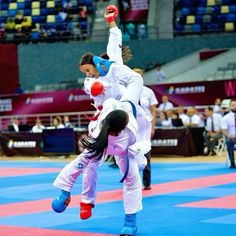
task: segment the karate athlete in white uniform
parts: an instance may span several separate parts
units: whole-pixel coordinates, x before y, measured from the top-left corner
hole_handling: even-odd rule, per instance
[[[123,195],[125,216],[124,225],[121,231],[121,235],[135,235],[137,230],[136,223],[136,213],[142,209],[142,183],[139,172],[141,170],[146,166],[146,159],[141,148],[143,146],[142,137],[140,134],[137,120],[144,112],[129,102],[120,102],[112,98],[109,98],[103,104],[103,108],[97,119],[97,124],[95,128],[92,132],[95,138],[86,139],[81,141],[83,145],[86,149],[73,161],[64,167],[56,179],[53,185],[63,190],[61,195],[53,201],[52,206],[56,212],[63,212],[69,203],[71,190],[78,176],[84,171],[88,172],[93,172],[98,163],[102,162],[102,158],[107,155],[114,155],[121,172],[124,176]],[[127,161],[130,164],[127,171]],[[90,179],[93,183],[94,179]],[[92,173],[91,176],[94,177]]]
[[[136,104],[139,98],[138,94],[139,89],[142,84],[142,78],[141,78],[133,73],[132,70],[125,66],[122,67],[118,66],[112,66],[110,62],[108,63],[108,67],[103,68],[105,61],[100,62],[98,57],[99,61],[94,61],[99,64],[94,65],[94,62],[90,63],[90,62],[83,64],[84,73],[91,78],[98,77],[103,81],[107,82],[104,91],[100,96],[97,100],[101,104],[108,97],[114,96],[117,99],[122,98],[122,100],[127,100],[131,101]],[[88,219],[91,215],[91,209],[95,200],[96,194],[96,169],[100,162],[94,162],[89,164],[89,171],[85,171],[83,177],[83,189],[81,207],[80,217],[83,219]],[[125,86],[127,86],[128,90],[122,97],[119,89],[112,89],[116,85],[121,83]],[[56,180],[54,184],[57,187],[65,190]],[[91,122],[90,127],[90,133],[92,135],[91,129],[92,130],[95,128],[91,128],[95,122]],[[63,203],[68,204],[69,200],[68,196]],[[108,68],[107,75],[105,72],[105,76],[101,76]],[[118,80],[113,80],[109,79],[114,76]],[[109,38],[109,42],[115,42],[115,40],[110,40]],[[132,83],[134,87],[128,86]],[[59,212],[62,210],[53,209]],[[90,54],[88,57],[93,58]],[[118,31],[118,37],[119,35],[119,30],[117,27]],[[77,176],[78,173],[73,173]],[[110,78],[108,75],[110,72]],[[120,51],[120,49],[116,46]],[[138,119],[140,120],[140,116]],[[141,130],[139,133],[141,134]]]

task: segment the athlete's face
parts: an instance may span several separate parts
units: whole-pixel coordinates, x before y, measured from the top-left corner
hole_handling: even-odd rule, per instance
[[[85,76],[89,78],[93,77],[98,78],[99,76],[99,74],[94,65],[90,64],[83,64],[85,65],[80,66],[80,70]]]

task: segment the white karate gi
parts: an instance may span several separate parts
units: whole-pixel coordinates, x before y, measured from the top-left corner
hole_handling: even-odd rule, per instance
[[[125,110],[129,116],[129,122],[126,128],[117,136],[108,136],[108,146],[106,150],[106,155],[114,155],[118,166],[119,166],[121,173],[124,174],[126,167],[126,155],[128,155],[129,161],[129,169],[127,177],[124,181],[123,192],[124,206],[125,214],[132,214],[142,210],[142,184],[139,172],[139,170],[144,168],[146,164],[146,159],[144,155],[144,151],[142,149],[142,141],[138,134],[138,124],[136,119],[133,115],[133,111],[129,102],[119,102],[111,98],[105,101],[103,105],[103,109],[98,118],[96,129],[94,132],[98,134],[100,129],[100,124],[102,121],[112,110],[121,109]],[[88,187],[83,190],[82,201],[86,203],[94,203],[95,199],[96,185],[96,181],[97,177],[96,170],[100,163],[99,161],[93,162],[85,157],[89,155],[85,149],[77,158],[64,167],[54,182],[53,186],[64,190],[70,192],[77,178],[82,172],[86,173],[86,178],[82,178],[86,181],[90,182],[82,184]],[[139,117],[142,117],[141,111],[138,107],[137,112]]]

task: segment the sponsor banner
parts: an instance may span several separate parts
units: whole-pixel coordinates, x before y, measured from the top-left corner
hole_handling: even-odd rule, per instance
[[[83,111],[94,110],[93,106],[91,106],[91,100],[89,95],[85,94],[83,90],[79,89],[73,90],[66,90],[49,92],[35,93],[22,94],[18,95],[2,96],[0,98],[0,115],[4,115],[37,114],[50,113],[69,112],[76,112]]]
[[[29,156],[41,155],[43,154],[42,143],[42,134],[40,133],[34,133],[20,132],[18,133],[0,133],[0,140],[1,148],[3,153],[8,156],[19,155],[27,155],[25,156],[31,155]]]
[[[167,95],[170,101],[174,103],[177,106],[186,106],[209,105],[213,105],[216,98],[226,99],[235,98],[236,96],[236,79],[232,79],[232,80],[210,81],[197,82],[187,83],[163,84],[155,85],[151,85],[148,87],[152,88],[156,95],[159,102],[161,102],[161,98],[163,95]]]
[[[72,90],[65,90],[49,92],[21,94],[19,95],[0,96],[0,116],[9,115],[19,115],[36,114],[53,113],[72,112],[91,111],[95,108],[91,105],[92,101],[88,95],[81,89],[74,89]],[[210,105],[214,105],[215,98],[228,99],[236,97],[236,79],[231,79],[233,80],[210,81],[187,83],[163,84],[149,86],[155,93],[159,102],[161,102],[162,95],[166,94],[173,103],[177,106],[187,106]]]
[[[119,0],[120,18],[121,22],[131,22],[129,21],[135,22],[139,22],[146,23],[147,21],[149,5],[149,0]]]

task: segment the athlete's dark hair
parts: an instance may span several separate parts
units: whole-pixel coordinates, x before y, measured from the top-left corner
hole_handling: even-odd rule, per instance
[[[79,65],[80,66],[87,64],[91,64],[94,65],[93,59],[94,55],[93,53],[87,53],[83,55],[80,60]]]
[[[121,46],[122,54],[122,58],[124,62],[127,62],[132,59],[132,52],[129,46],[127,45],[125,46]],[[100,57],[104,59],[109,60],[109,57],[105,51],[104,53],[100,54]]]
[[[108,135],[112,133],[117,135],[123,130],[124,130],[128,122],[128,116],[126,112],[122,110],[115,110],[111,112],[110,112],[104,120],[103,119],[101,130],[97,138],[93,138],[89,136],[83,137],[80,141],[83,147],[84,148],[88,150],[90,154],[88,158],[90,159],[99,160],[101,159],[108,145]]]

